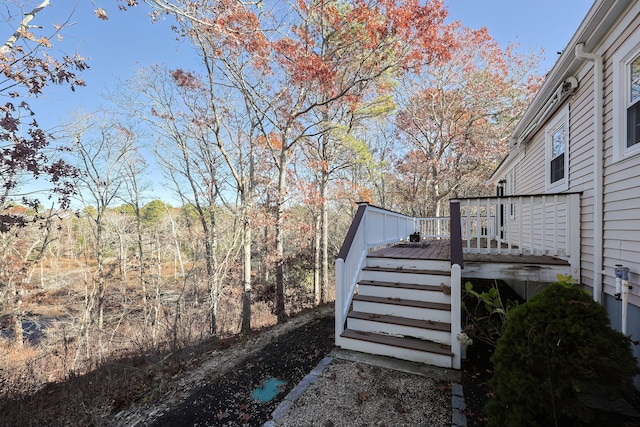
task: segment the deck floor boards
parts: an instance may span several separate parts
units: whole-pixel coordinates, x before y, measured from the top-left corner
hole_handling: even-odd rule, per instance
[[[450,260],[450,240],[446,239],[435,239],[433,240],[424,240],[418,243],[405,243],[374,250],[367,255],[370,257],[376,257],[398,259],[437,260]],[[518,255],[496,254],[468,253],[464,255],[464,262],[497,263],[530,264],[547,265],[568,266],[569,262],[565,260],[551,256],[537,255]]]

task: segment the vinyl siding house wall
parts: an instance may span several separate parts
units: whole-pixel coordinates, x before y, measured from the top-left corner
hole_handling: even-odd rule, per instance
[[[629,286],[626,333],[637,341],[640,336],[640,142],[627,147],[627,121],[640,126],[640,112],[633,118],[628,118],[628,110],[633,111],[632,94],[640,98],[640,2],[624,0],[598,0],[594,4],[559,59],[512,136],[509,154],[491,178],[491,184],[504,187],[504,195],[518,196],[567,193],[580,193],[580,282],[592,290],[595,299],[607,308],[614,328],[621,330],[622,320],[622,303],[614,297],[616,291],[615,266],[621,264],[629,268]],[[565,170],[553,176],[554,154],[561,151],[564,144]],[[561,134],[555,140],[558,146],[554,152],[553,142],[557,129],[564,129],[564,141]],[[556,97],[558,87],[564,86],[567,92],[562,96]],[[568,84],[573,77],[578,86],[573,88]],[[635,346],[635,355],[640,359],[640,348]],[[637,59],[636,68],[632,73],[631,63]]]

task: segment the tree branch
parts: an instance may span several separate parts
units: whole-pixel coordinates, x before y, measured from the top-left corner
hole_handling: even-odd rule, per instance
[[[43,0],[41,4],[33,9],[30,13],[26,13],[23,19],[17,29],[14,33],[0,48],[0,54],[5,54],[11,50],[19,38],[23,37],[27,33],[29,26],[30,21],[34,19],[37,13],[49,5],[50,1],[48,0]]]

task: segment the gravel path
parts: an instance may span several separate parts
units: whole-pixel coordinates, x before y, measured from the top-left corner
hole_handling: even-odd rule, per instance
[[[386,426],[451,426],[451,384],[444,381],[347,360],[333,359],[306,391],[294,401],[284,417],[272,421],[269,425],[285,427],[313,426],[324,427]]]

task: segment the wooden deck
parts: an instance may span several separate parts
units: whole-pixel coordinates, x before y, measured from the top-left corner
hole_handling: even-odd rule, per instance
[[[566,260],[550,256],[533,255],[481,254],[464,254],[464,264],[462,275],[467,278],[508,279],[543,282],[556,282],[557,274],[572,275],[577,276],[572,270],[570,263]],[[418,243],[404,243],[371,251],[367,256],[396,259],[427,260],[450,261],[450,240],[445,239],[437,240],[424,240]]]

